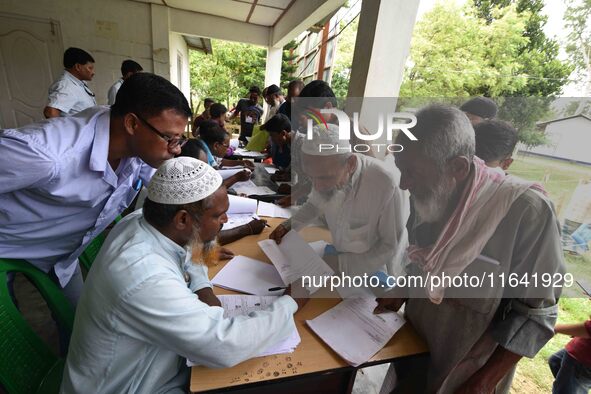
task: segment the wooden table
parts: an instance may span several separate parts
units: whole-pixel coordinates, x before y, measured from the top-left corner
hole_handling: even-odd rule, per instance
[[[202,367],[192,367],[190,389],[191,393],[216,392],[257,393],[308,393],[312,392],[333,393],[350,393],[357,369],[349,365],[308,328],[305,321],[312,319],[340,302],[339,298],[324,299],[312,298],[303,309],[293,316],[302,341],[293,353],[255,358],[243,362],[231,368],[217,369]],[[425,353],[427,348],[423,341],[419,338],[409,324],[405,324],[395,335],[386,346],[367,362],[358,368],[391,362],[395,359]],[[249,236],[226,246],[237,255],[244,255],[261,261],[270,262],[256,243],[267,238],[273,228],[283,221],[283,219],[268,219],[271,228],[267,228],[257,236]],[[309,242],[322,239],[330,243],[330,234],[327,230],[319,228],[306,228],[301,233],[304,239]],[[209,269],[210,278],[216,275],[226,262],[222,262],[216,266]],[[234,292],[214,287],[215,294],[237,294]]]

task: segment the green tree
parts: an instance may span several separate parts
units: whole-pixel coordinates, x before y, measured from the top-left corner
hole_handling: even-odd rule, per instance
[[[358,17],[349,26],[345,25],[349,22],[341,21],[339,30],[341,33],[337,38],[338,41],[337,46],[336,56],[334,61],[331,85],[336,97],[346,97],[348,93],[352,62],[358,28]]]
[[[546,38],[542,29],[546,19],[541,13],[542,0],[476,0],[461,7],[450,2],[439,3],[416,24],[412,42],[409,62],[401,89],[401,97],[455,97],[453,103],[461,103],[462,97],[482,95],[496,98],[500,108],[499,116],[512,122],[520,131],[520,140],[531,146],[543,143],[544,139],[535,126],[535,122],[547,116],[553,96],[559,93],[571,71],[570,64],[558,60],[558,43]],[[508,97],[527,97],[527,99],[509,100]],[[407,107],[418,100],[406,100]]]
[[[212,54],[207,55],[201,52],[191,51],[190,58],[191,87],[192,95],[201,101],[207,96],[224,103],[230,109],[238,99],[246,95],[249,87],[255,85],[263,89],[266,58],[266,49],[252,45],[218,40],[212,40]],[[296,67],[292,62],[295,56],[290,53],[290,49],[295,48],[297,44],[293,41],[284,46],[282,62],[282,86],[286,87]]]
[[[567,0],[567,8],[564,17],[568,31],[566,50],[578,73],[584,78],[586,86],[586,96],[591,95],[591,0]]]

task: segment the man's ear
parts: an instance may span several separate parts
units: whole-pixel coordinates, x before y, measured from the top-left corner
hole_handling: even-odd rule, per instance
[[[465,180],[468,176],[470,172],[471,166],[471,161],[467,157],[463,156],[457,156],[452,159],[449,163],[449,167],[452,175],[458,182]]]
[[[185,230],[192,225],[192,217],[186,210],[182,209],[177,212],[173,218],[173,224],[175,229],[180,231],[184,231]]]
[[[356,159],[355,155],[350,155],[347,159],[347,164],[346,162],[348,172],[351,173],[355,170],[357,162],[357,157]]]
[[[123,120],[125,131],[130,135],[134,135],[137,128],[139,124],[137,117],[135,116],[131,113],[127,113],[126,115],[125,113]]]

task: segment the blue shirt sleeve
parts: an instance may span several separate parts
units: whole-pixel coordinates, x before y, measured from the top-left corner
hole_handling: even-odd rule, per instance
[[[11,130],[6,130],[0,133],[0,194],[6,193],[39,185],[50,181],[57,173],[57,162],[51,158],[32,143],[23,138],[17,133]]]

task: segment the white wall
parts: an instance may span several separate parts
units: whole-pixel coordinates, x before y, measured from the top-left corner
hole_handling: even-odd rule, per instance
[[[180,34],[172,32],[169,35],[170,81],[181,90],[187,99],[188,101],[190,97],[190,80],[189,57],[188,48],[184,39]],[[179,55],[182,59],[182,65],[180,69],[177,66],[177,58]],[[179,72],[181,77],[179,82]]]
[[[153,71],[152,54],[152,43],[150,5],[126,0],[103,0],[99,1],[87,0],[1,0],[0,5],[0,12],[50,19],[59,23],[65,49],[71,46],[79,47],[89,52],[95,60],[95,78],[88,84],[95,93],[98,104],[106,104],[107,91],[114,81],[120,77],[120,65],[123,60],[130,58],[140,63],[146,71]]]
[[[578,117],[548,124],[546,127],[546,136],[552,142],[547,146],[541,146],[533,148],[531,152],[572,160],[591,163],[591,152],[589,147],[591,146],[591,121],[582,117]]]

